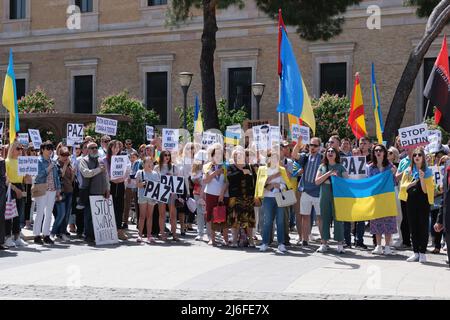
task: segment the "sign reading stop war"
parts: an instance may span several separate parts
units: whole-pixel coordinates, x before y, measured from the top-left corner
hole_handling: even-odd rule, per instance
[[[180,194],[184,194],[185,188],[185,184],[184,177],[170,176],[162,175],[159,182],[151,181],[146,181],[146,185],[143,196],[162,203],[168,203],[172,193]]]
[[[366,165],[366,157],[364,156],[352,156],[350,157],[342,157],[341,159],[341,163],[345,168],[348,173],[350,178],[357,179],[362,178],[367,176]]]
[[[428,138],[428,130],[426,124],[422,124],[399,129],[400,145],[404,148],[413,148],[426,145],[429,143]]]
[[[114,244],[118,242],[118,237],[116,224],[113,203],[112,197],[110,195],[109,199],[106,199],[102,196],[90,196],[90,202],[93,225],[94,229],[94,233],[96,245]]]
[[[80,144],[83,142],[84,138],[84,126],[83,124],[69,123],[67,125],[67,136],[66,134],[67,140],[67,146],[72,146],[75,144]]]
[[[109,135],[112,136],[116,136],[117,131],[117,127],[118,121],[116,120],[99,117],[96,118],[96,123],[95,132],[101,134]]]

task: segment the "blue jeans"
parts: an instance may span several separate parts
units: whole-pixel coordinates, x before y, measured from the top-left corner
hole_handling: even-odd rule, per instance
[[[66,193],[65,195],[65,199],[62,201],[55,202],[56,210],[56,218],[51,233],[55,235],[61,235],[67,233],[66,229],[68,224],[69,217],[71,213],[72,205],[72,193]]]
[[[272,231],[272,227],[274,219],[276,218],[277,234],[277,238],[278,244],[284,244],[284,228],[285,208],[279,208],[277,205],[276,198],[266,197],[263,200],[263,211],[264,217],[263,236],[262,243],[268,245],[269,245],[270,238]]]

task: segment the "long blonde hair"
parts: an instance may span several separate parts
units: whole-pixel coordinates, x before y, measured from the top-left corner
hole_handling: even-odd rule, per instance
[[[9,146],[9,148],[7,158],[8,159],[13,159],[13,158],[12,154],[15,149],[20,146],[22,146],[20,142],[16,140]]]

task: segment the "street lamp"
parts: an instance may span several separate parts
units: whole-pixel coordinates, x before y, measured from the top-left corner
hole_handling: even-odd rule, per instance
[[[183,91],[184,97],[184,129],[187,129],[187,93],[192,81],[193,73],[189,72],[180,72],[179,77],[180,83]]]
[[[257,104],[257,118],[259,121],[260,117],[260,103],[263,93],[264,93],[265,85],[264,83],[253,83],[252,86],[252,92],[256,100]]]

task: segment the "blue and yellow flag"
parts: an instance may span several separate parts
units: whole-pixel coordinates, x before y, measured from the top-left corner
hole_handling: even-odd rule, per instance
[[[333,194],[335,211],[337,221],[364,221],[393,216],[397,216],[397,208],[396,195],[394,186],[393,173],[389,170],[367,178],[358,180],[346,179],[338,177],[332,177]]]
[[[202,133],[203,131],[203,124],[201,112],[199,102],[198,95],[196,95],[195,100],[194,122],[194,133]]]
[[[378,143],[381,144],[383,143],[383,136],[384,128],[383,121],[380,104],[379,103],[379,96],[377,87],[376,83],[374,67],[374,63],[372,63],[372,98],[375,123],[376,132]]]
[[[13,56],[12,49],[10,49],[9,62],[5,79],[2,101],[3,106],[8,110],[9,114],[9,139],[10,143],[13,143],[16,137],[16,132],[20,131],[18,109],[17,102],[16,83],[16,79],[14,71]]]

